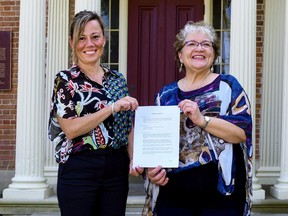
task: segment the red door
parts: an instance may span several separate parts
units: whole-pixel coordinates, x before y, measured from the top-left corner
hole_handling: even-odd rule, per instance
[[[173,45],[177,32],[186,24],[188,20],[196,21],[203,20],[204,14],[204,0],[129,0],[128,15],[128,67],[127,76],[128,86],[131,96],[136,97],[141,106],[148,105],[153,105],[154,101],[154,96],[163,86],[184,76],[183,71],[181,75],[177,70],[174,56]]]

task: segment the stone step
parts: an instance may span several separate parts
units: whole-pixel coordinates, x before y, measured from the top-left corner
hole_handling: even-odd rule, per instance
[[[0,216],[39,216],[60,216],[58,204],[56,194],[44,200],[14,200],[0,199]],[[288,216],[288,200],[279,200],[271,197],[267,191],[265,200],[254,200],[253,203],[252,213],[251,216]],[[141,213],[145,198],[144,193],[143,182],[133,182],[130,186],[129,197],[128,195],[127,205],[126,216],[137,216],[141,215]]]
[[[44,212],[40,212],[38,213],[34,213],[30,216],[60,216],[60,213],[54,213]],[[252,213],[252,216],[288,216],[288,214],[280,214],[264,213]],[[131,211],[127,210],[126,212],[126,216],[137,216],[141,215],[141,209],[138,210],[140,211]]]
[[[30,216],[60,216],[60,213],[50,212],[37,212],[35,213],[34,213]],[[127,209],[125,216],[137,216],[141,215],[141,209],[138,209],[136,212],[135,209],[131,210]]]
[[[40,212],[38,213],[34,213],[30,216],[60,216],[60,213],[54,213],[44,212]],[[288,214],[280,214],[264,213],[252,213],[252,216],[288,216]],[[129,209],[127,209],[126,214],[126,216],[137,216],[141,215],[141,209],[140,209],[137,211],[129,211]]]

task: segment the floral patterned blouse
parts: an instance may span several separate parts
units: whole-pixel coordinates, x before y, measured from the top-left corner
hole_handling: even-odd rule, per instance
[[[128,145],[128,134],[132,128],[133,112],[131,111],[122,111],[110,116],[95,128],[88,133],[71,140],[69,140],[61,129],[56,118],[56,114],[63,118],[72,118],[81,117],[98,111],[118,100],[128,95],[128,90],[125,78],[122,74],[116,71],[113,71],[101,65],[105,73],[101,85],[89,79],[81,70],[77,65],[73,65],[70,69],[61,71],[56,74],[54,81],[54,86],[51,104],[51,108],[48,129],[48,135],[50,140],[56,145],[55,152],[55,156],[57,163],[65,163],[68,159],[69,155],[78,152],[86,150],[96,150],[100,148],[110,148],[117,149]]]
[[[246,135],[246,142],[240,143],[244,158],[246,170],[246,202],[244,216],[250,215],[252,190],[252,120],[249,100],[245,92],[237,80],[231,75],[227,75],[221,74],[211,83],[198,89],[187,92],[181,91],[178,86],[177,82],[173,82],[163,87],[156,96],[155,104],[161,106],[178,105],[182,100],[187,99],[193,100],[197,103],[202,114],[223,119],[232,123],[238,126],[244,130]],[[233,144],[228,143],[221,139],[196,126],[188,117],[181,113],[180,116],[180,131],[179,154],[179,168],[167,169],[168,172],[174,173],[204,165],[211,162],[218,164],[218,191],[227,196],[233,193],[236,173],[235,170],[235,162],[233,150]],[[146,176],[145,181],[146,199],[143,211],[143,215],[156,215],[155,208],[159,191],[159,186],[152,184]]]

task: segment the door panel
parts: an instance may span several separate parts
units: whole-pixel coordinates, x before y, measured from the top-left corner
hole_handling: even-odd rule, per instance
[[[128,67],[127,76],[128,86],[131,96],[136,97],[141,105],[153,105],[154,101],[154,96],[164,85],[181,78],[185,74],[179,74],[175,62],[173,47],[175,36],[179,30],[186,24],[188,20],[198,21],[203,19],[204,5],[204,0],[129,0],[128,15]]]

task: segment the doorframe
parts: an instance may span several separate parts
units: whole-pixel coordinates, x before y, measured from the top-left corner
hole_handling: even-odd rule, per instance
[[[119,0],[119,72],[121,72],[127,80],[127,75],[128,47],[128,1],[130,0]],[[204,21],[211,24],[212,22],[212,16],[213,0],[204,0],[204,9],[205,7],[204,16]]]

